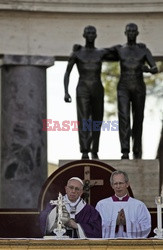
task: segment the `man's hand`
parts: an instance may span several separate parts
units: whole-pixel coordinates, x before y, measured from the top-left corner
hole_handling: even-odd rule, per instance
[[[148,73],[146,72],[150,72],[150,68],[146,65],[143,65],[142,67],[142,71]]]
[[[67,93],[65,93],[65,97],[64,98],[65,102],[69,102],[70,103],[72,101],[71,96]]]
[[[76,222],[74,221],[76,220],[71,219],[66,223],[66,227],[67,226],[71,228],[77,229],[78,227]]]
[[[121,209],[118,213],[117,220],[116,221],[116,225],[126,225],[126,221],[125,214],[123,209]]]
[[[73,47],[73,52],[80,50],[82,47],[80,44],[74,44]]]
[[[62,216],[61,220],[64,225],[68,223],[67,222],[70,220],[70,216],[65,206],[66,205],[63,205],[62,210]]]
[[[158,73],[158,71],[157,66],[151,67],[150,69],[147,65],[143,65],[142,68],[142,69],[143,72],[147,72],[148,74],[148,72],[153,74]]]

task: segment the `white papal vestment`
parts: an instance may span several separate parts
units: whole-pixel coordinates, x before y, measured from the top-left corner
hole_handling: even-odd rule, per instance
[[[99,212],[101,216],[102,220],[102,237],[105,238],[116,238],[120,237],[127,238],[146,238],[150,232],[151,230],[151,217],[149,212],[145,204],[142,202],[134,198],[130,197],[129,197],[128,201],[113,201],[112,197],[109,197],[98,202],[96,206],[96,208]],[[126,221],[126,227],[122,226],[123,225],[119,226],[119,230],[116,234],[116,221],[118,214],[118,213],[121,209],[125,209],[124,210]]]

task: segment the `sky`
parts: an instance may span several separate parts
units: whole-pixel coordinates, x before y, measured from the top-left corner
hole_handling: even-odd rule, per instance
[[[47,69],[47,119],[50,119],[62,127],[62,122],[66,120],[72,122],[77,121],[76,102],[76,88],[78,80],[78,73],[76,67],[74,67],[71,73],[70,77],[69,88],[69,92],[72,98],[72,102],[68,103],[64,102],[64,86],[63,82],[64,74],[66,70],[67,62],[57,62],[56,60],[55,65]],[[59,160],[77,160],[81,159],[81,154],[79,148],[78,131],[72,131],[74,126],[70,126],[70,131],[48,131],[47,137],[48,141],[48,162],[51,163],[58,164]],[[142,139],[143,147],[143,159],[155,159],[161,131],[161,121],[162,117],[159,109],[150,109],[150,107],[154,107],[156,105],[156,98],[146,98],[146,102],[143,126],[143,135]],[[101,131],[99,147],[99,158],[106,160],[116,160],[121,159],[120,145],[119,140],[119,135],[118,131],[106,131]],[[118,121],[117,116],[109,121]],[[104,106],[105,112],[107,109],[107,105],[105,102]],[[108,121],[105,116],[104,117],[104,121]],[[130,153],[130,159],[132,159],[132,153]]]

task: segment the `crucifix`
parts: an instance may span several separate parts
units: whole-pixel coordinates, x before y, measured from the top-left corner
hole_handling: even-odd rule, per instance
[[[90,203],[90,189],[93,187],[99,185],[97,186],[104,185],[104,181],[102,179],[98,179],[92,180],[90,176],[90,166],[85,166],[84,169],[84,181],[83,179],[84,185],[84,199],[89,205]]]

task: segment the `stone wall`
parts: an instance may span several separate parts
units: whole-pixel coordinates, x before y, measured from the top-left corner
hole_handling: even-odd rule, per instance
[[[9,1],[4,0],[0,2],[0,35],[1,39],[0,46],[0,54],[6,54],[40,55],[51,56],[55,56],[60,59],[69,56],[73,43],[85,43],[82,35],[84,27],[89,24],[96,26],[98,35],[96,43],[96,47],[108,47],[115,44],[124,43],[126,40],[124,33],[125,25],[130,22],[134,22],[138,24],[140,33],[138,40],[148,45],[154,56],[158,57],[163,56],[163,48],[162,44],[163,38],[163,33],[161,32],[163,24],[163,0],[157,0],[157,2],[150,0],[139,1],[123,0],[108,1],[104,0],[99,1],[73,0],[62,1],[52,0],[33,1],[29,0]]]

